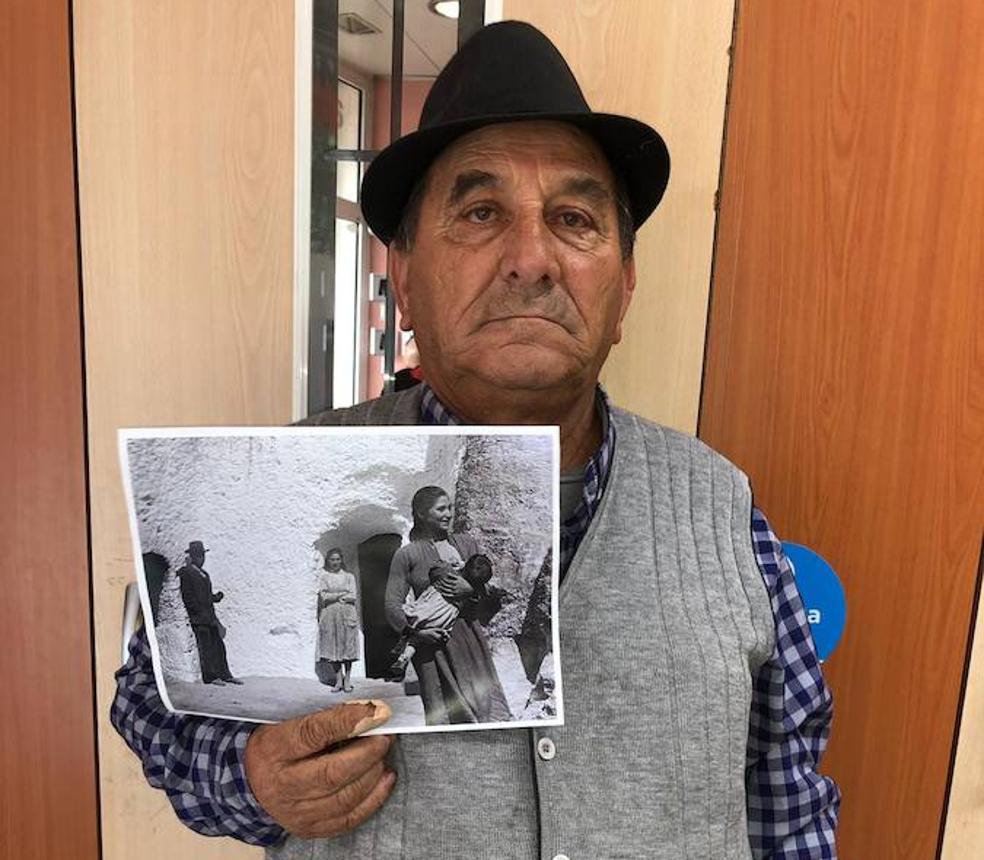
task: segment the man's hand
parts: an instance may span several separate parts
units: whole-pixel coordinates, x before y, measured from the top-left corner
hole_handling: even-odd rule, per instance
[[[435,579],[432,584],[443,597],[450,602],[460,602],[466,600],[474,595],[474,589],[463,577],[452,571],[448,570]]]
[[[219,591],[213,594],[213,602],[219,602],[223,599],[224,595],[223,591]]]
[[[275,725],[263,725],[252,733],[245,750],[245,765],[248,782],[259,803],[276,822],[290,833],[303,838],[330,837],[353,830],[380,808],[392,790],[397,775],[385,767],[384,758],[392,743],[392,736],[352,737],[385,723],[392,714],[387,705],[376,701],[346,704]]]

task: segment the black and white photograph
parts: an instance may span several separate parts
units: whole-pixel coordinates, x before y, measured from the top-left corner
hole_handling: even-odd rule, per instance
[[[353,700],[383,699],[394,717],[374,734],[563,724],[557,604],[559,442],[556,428],[450,427],[298,428],[120,430],[119,444],[142,607],[162,701],[176,712],[273,723]]]

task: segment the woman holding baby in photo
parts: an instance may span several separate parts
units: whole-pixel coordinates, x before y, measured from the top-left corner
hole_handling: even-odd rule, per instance
[[[452,504],[449,494],[440,487],[430,486],[419,489],[412,499],[413,526],[408,544],[400,548],[392,559],[385,597],[386,618],[402,639],[395,655],[394,671],[401,672],[412,659],[419,681],[427,725],[508,721],[512,719],[480,618],[486,622],[499,608],[487,585],[491,574],[491,564],[471,535],[451,532]]]

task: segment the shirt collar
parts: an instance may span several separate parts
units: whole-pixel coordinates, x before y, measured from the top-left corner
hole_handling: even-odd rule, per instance
[[[423,423],[429,425],[458,426],[465,423],[441,402],[435,392],[426,382],[421,382],[422,391],[420,403],[420,414]]]

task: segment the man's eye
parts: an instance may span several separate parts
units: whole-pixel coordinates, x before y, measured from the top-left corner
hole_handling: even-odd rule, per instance
[[[490,221],[494,215],[494,211],[492,207],[488,206],[477,206],[465,212],[465,218],[470,221],[476,223],[484,223]]]
[[[585,229],[593,226],[589,218],[582,213],[575,211],[568,211],[560,214],[559,219],[561,224],[565,227],[571,229]]]

